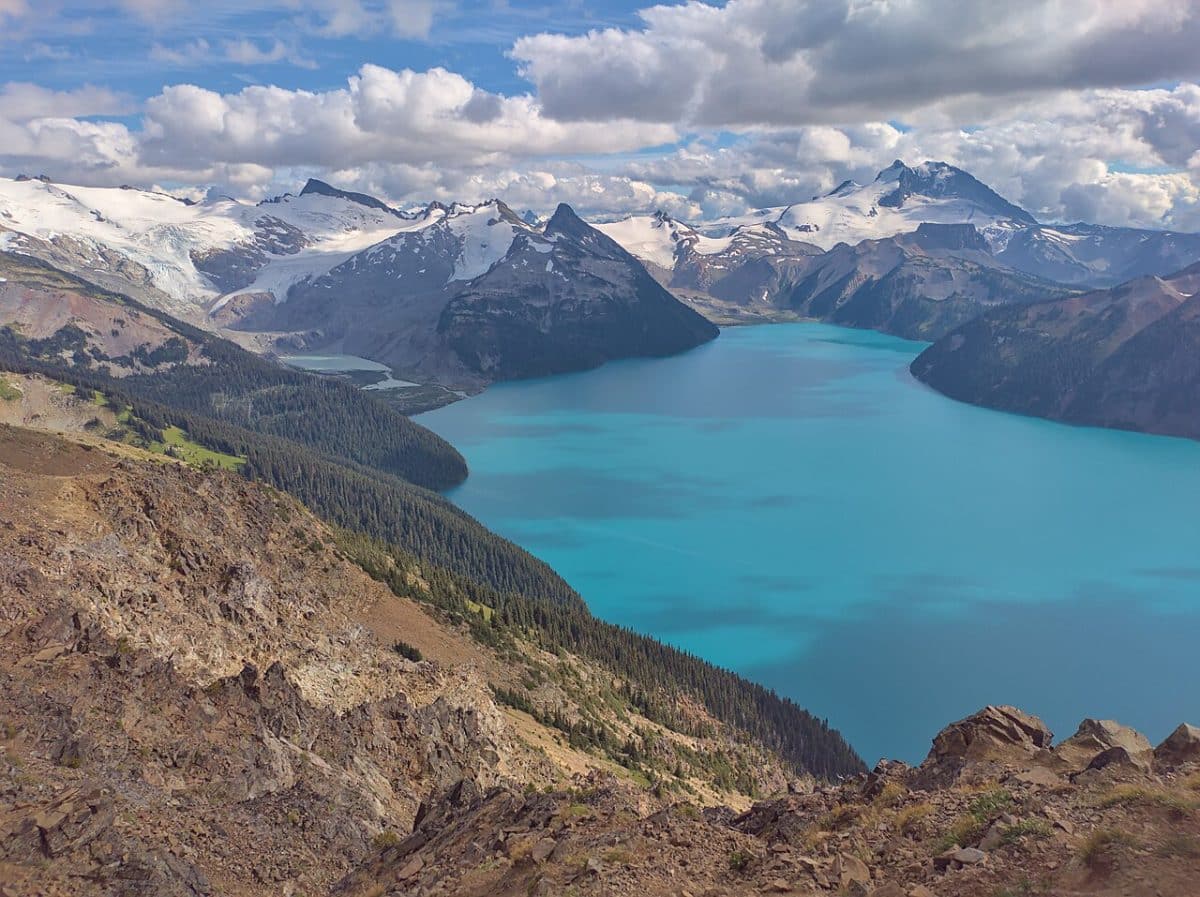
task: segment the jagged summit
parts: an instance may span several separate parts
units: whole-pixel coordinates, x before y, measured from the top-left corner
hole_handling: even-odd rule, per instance
[[[896,160],[876,177],[876,183],[897,185],[877,200],[879,205],[892,208],[901,208],[911,197],[918,196],[930,199],[958,199],[972,204],[979,213],[1025,225],[1033,225],[1038,222],[1031,214],[1005,199],[967,172],[941,161],[927,161],[911,169],[900,160]]]

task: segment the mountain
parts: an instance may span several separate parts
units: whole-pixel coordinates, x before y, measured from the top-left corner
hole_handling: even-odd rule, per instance
[[[875,329],[912,339],[933,340],[995,305],[1019,305],[1064,295],[1066,291],[1057,284],[1004,267],[993,257],[980,233],[970,224],[921,224],[914,233],[876,240],[865,240],[853,246],[843,243],[810,261],[774,299],[775,306],[798,316],[848,326]]]
[[[869,239],[880,239],[913,231],[921,223],[955,224],[970,223],[982,231],[989,227],[1012,228],[1037,224],[1033,216],[1003,198],[968,173],[944,162],[926,162],[911,168],[898,159],[866,185],[847,180],[828,194],[786,206],[760,210],[750,215],[717,220],[704,225],[701,231],[710,236],[726,236],[739,226],[774,223],[792,240],[811,243],[827,250],[842,242],[853,244]]]
[[[992,253],[989,243],[973,224],[920,224],[913,233],[839,244],[827,251],[790,239],[778,224],[741,225],[725,238],[710,237],[661,213],[651,217],[630,218],[598,227],[640,255],[663,282],[710,318],[729,321],[815,319],[848,326],[872,328],[914,339],[934,339],[989,307],[1006,302],[1024,303],[1068,292],[1058,284],[1004,266]]]
[[[993,252],[994,233],[1006,235],[1037,226],[1033,218],[964,171],[940,162],[927,162],[912,169],[898,160],[866,186],[848,180],[826,195],[805,202],[692,227],[661,213],[596,225],[640,258],[663,283],[712,319],[726,321],[816,319],[849,326],[873,328],[915,339],[933,339],[991,305],[1062,295],[1063,288],[1046,277],[1009,266]]]
[[[1058,297],[1072,288],[1105,287],[1137,276],[1168,274],[1200,259],[1200,235],[1083,224],[1045,226],[966,172],[942,162],[926,162],[912,168],[897,160],[866,186],[848,180],[829,193],[804,202],[691,226],[660,212],[597,225],[643,261],[659,280],[713,320],[785,320],[802,317],[875,328],[909,337],[932,339],[991,305]]]
[[[335,198],[349,201],[380,211],[392,214],[400,218],[412,217],[403,212],[392,208],[380,200],[367,194],[342,190],[317,179],[310,178],[302,189],[300,197],[317,195]]]
[[[295,285],[284,303],[267,302],[254,305],[233,326],[244,329],[302,334],[309,348],[331,346],[389,364],[399,376],[415,378],[431,374],[444,381],[480,384],[495,380],[584,369],[618,357],[667,354],[690,348],[717,336],[717,328],[679,302],[649,276],[638,261],[562,205],[541,229],[527,224],[498,200],[476,206],[432,206],[392,237],[342,262],[325,274]]]
[[[419,213],[401,212],[374,198],[311,179],[298,196],[286,195],[251,206],[222,196],[194,204],[151,191],[63,186],[42,180],[0,180],[0,242],[10,250],[25,253],[199,325],[220,330],[259,351],[332,350],[391,364],[411,379],[475,388],[497,379],[587,368],[611,358],[682,351],[716,336],[716,330],[647,277],[638,261],[582,223],[565,206],[546,224],[530,224],[498,201],[472,205],[432,203]]]
[[[659,281],[712,319],[742,320],[766,313],[766,309],[793,273],[823,251],[812,244],[793,240],[775,223],[738,225],[725,237],[711,237],[661,211],[649,216],[632,216],[613,222],[597,224],[597,228],[639,258]]]
[[[593,367],[615,357],[667,355],[683,351],[717,337],[718,329],[701,315],[682,304],[647,273],[646,269],[617,243],[584,222],[567,206],[561,204],[542,230],[516,241],[503,258],[453,297],[439,316],[438,333],[470,370],[491,378],[526,377]]]
[[[913,375],[952,398],[1001,409],[1076,423],[1200,438],[1200,264],[1166,277],[1142,277],[1119,286],[1052,302],[994,309],[943,337],[912,362]]]
[[[1168,275],[1200,260],[1200,234],[1194,234],[1115,227],[1079,223],[1056,226],[1042,225],[994,234],[996,258],[1005,265],[1065,284],[1088,287],[1109,287],[1138,277]]]

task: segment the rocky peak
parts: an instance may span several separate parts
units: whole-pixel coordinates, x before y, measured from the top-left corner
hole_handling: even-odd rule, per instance
[[[580,238],[596,232],[581,218],[576,214],[572,207],[565,203],[560,203],[547,223],[544,231],[547,236],[558,234]]]
[[[311,177],[301,191],[300,196],[318,195],[341,199],[400,216],[399,212],[382,201],[367,194],[342,190],[317,179]]]
[[[899,208],[912,196],[921,196],[933,199],[953,198],[967,201],[988,214],[1009,219],[1020,224],[1033,225],[1037,223],[1032,215],[1005,199],[967,172],[944,162],[927,161],[912,169],[900,160],[895,160],[892,165],[880,172],[875,180],[880,183],[895,183],[896,187],[878,199],[880,207]]]
[[[861,188],[862,185],[851,179],[847,179],[842,182],[825,196],[834,197],[840,197],[852,193]],[[883,177],[881,172],[880,177]]]

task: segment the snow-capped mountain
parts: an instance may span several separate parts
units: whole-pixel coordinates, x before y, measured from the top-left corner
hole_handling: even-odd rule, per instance
[[[1067,225],[1030,227],[993,235],[993,250],[1000,261],[1009,266],[1068,284],[1085,287],[1106,287],[1144,276],[1165,276],[1188,266],[1200,258],[1200,234],[1115,227],[1078,223]]]
[[[418,213],[397,210],[374,198],[310,180],[302,192],[251,205],[221,196],[197,204],[152,191],[64,186],[37,179],[0,180],[0,249],[24,253],[192,320],[230,332],[255,332],[255,346],[338,350],[385,362],[413,377],[457,385],[592,366],[614,356],[675,352],[716,336],[715,328],[656,283],[633,256],[562,208],[546,225],[530,224],[496,200],[478,205],[432,203]],[[494,343],[462,328],[468,316],[484,325]],[[519,342],[526,358],[505,340]]]
[[[794,240],[773,222],[738,225],[726,236],[716,237],[708,236],[660,211],[650,216],[633,216],[596,227],[642,260],[650,271],[664,284],[713,317],[726,317],[725,313],[705,300],[711,299],[734,306],[752,316],[754,303],[769,303],[792,274],[803,267],[823,250],[813,244]]]
[[[528,224],[495,199],[477,206],[433,206],[395,235],[359,253],[320,276],[295,284],[284,303],[266,301],[245,308],[239,327],[303,334],[310,347],[328,346],[390,364],[401,377],[434,374],[443,381],[470,377],[486,380],[584,368],[617,356],[668,354],[716,337],[717,329],[662,288],[634,257],[562,206],[543,228]]]
[[[222,295],[240,291],[269,292],[281,300],[292,283],[322,272],[401,229],[407,221],[403,214],[311,181],[299,196],[287,196],[254,205],[219,196],[194,204],[163,193],[127,188],[96,188],[60,185],[37,179],[0,179],[0,227],[11,232],[4,242],[78,273],[119,278],[151,291],[138,297],[192,313],[207,311]]]
[[[1169,273],[1200,259],[1200,236],[1087,225],[1044,225],[961,169],[936,161],[910,167],[897,160],[865,186],[849,181],[823,196],[745,216],[689,225],[660,212],[589,226],[567,209],[544,222],[531,213],[516,215],[498,199],[477,205],[433,203],[410,211],[312,179],[300,192],[254,204],[215,195],[196,203],[146,189],[69,187],[38,179],[0,179],[0,250],[20,252],[263,350],[330,350],[388,363],[403,377],[460,385],[592,365],[610,356],[667,352],[711,338],[714,332],[695,312],[717,321],[814,317],[930,338],[992,303],[1031,300],[1069,286],[1107,285],[1134,275]]]
[[[934,338],[965,316],[996,303],[1026,301],[1070,287],[1104,286],[1145,274],[1166,275],[1200,259],[1200,235],[1086,225],[1044,225],[966,172],[939,161],[910,167],[897,160],[866,186],[848,180],[829,193],[804,202],[691,226],[664,215],[636,216],[598,226],[645,262],[661,281],[711,317],[723,320],[767,319],[800,315],[876,327],[911,336]]]
[[[702,232],[711,236],[725,236],[739,227],[756,224],[774,224],[792,240],[811,243],[827,250],[841,242],[854,244],[866,239],[879,239],[913,231],[922,223],[973,223],[981,232],[990,227],[1010,228],[1037,224],[1032,215],[1004,199],[965,171],[942,162],[926,162],[911,168],[898,159],[867,185],[846,181],[826,195],[783,207],[763,209],[748,215],[717,220],[703,225]]]

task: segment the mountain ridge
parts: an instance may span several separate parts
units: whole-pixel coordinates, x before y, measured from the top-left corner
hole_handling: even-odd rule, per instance
[[[1020,308],[995,309],[954,331],[924,351],[911,365],[914,375],[950,397],[995,408],[1075,423],[1200,438],[1200,298],[1200,266],[1199,262],[1170,276],[1147,275],[1112,288]]]

